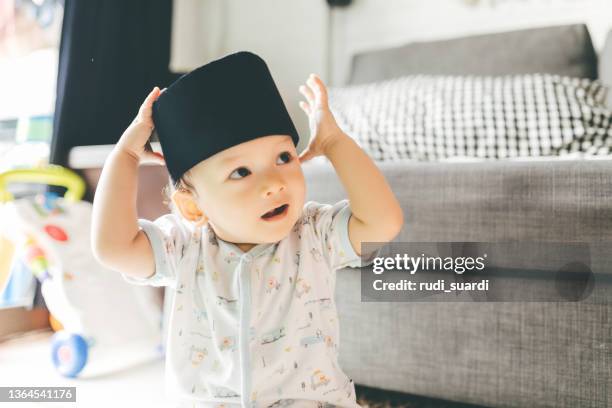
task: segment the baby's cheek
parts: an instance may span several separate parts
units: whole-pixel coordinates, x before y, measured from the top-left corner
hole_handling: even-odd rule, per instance
[[[228,206],[224,209],[224,218],[225,222],[230,224],[235,231],[239,231],[246,232],[257,223],[257,217],[262,214],[257,214],[255,210],[246,205],[247,200],[243,200]]]
[[[240,204],[246,202],[244,196],[237,194],[220,194],[212,198],[211,197],[206,205],[210,208],[211,214],[213,214],[217,217],[226,219],[227,220],[240,215],[241,209],[245,206]]]

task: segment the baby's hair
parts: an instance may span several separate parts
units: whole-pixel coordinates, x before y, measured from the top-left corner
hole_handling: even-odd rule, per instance
[[[177,213],[175,206],[171,199],[172,195],[175,191],[185,191],[190,193],[197,197],[198,195],[196,189],[195,189],[191,180],[191,173],[189,169],[181,178],[174,183],[173,182],[171,177],[169,177],[169,181],[167,185],[163,188],[162,192],[163,198],[163,203],[170,209],[172,213]]]

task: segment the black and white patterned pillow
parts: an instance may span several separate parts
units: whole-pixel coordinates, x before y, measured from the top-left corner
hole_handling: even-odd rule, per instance
[[[612,112],[604,107],[608,88],[598,81],[545,74],[521,75],[493,77],[412,75],[375,83],[329,89],[330,107],[340,127],[349,135],[376,161],[418,160],[436,160],[459,157],[487,158],[492,159],[534,156],[559,156],[580,152],[590,155],[612,155]]]

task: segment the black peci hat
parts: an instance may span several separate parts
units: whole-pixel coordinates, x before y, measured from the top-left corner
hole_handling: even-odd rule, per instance
[[[167,167],[174,183],[188,170],[207,158],[221,151],[244,142],[260,137],[272,135],[290,135],[295,145],[298,145],[299,137],[267,66],[263,59],[252,53],[244,51],[228,55],[200,67],[182,76],[168,87],[153,104],[153,119]]]

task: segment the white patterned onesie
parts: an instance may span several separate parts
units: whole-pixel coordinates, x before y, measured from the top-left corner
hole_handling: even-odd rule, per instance
[[[173,214],[163,215],[153,222],[142,219],[138,221],[150,240],[154,252],[156,272],[152,277],[143,279],[122,275],[130,283],[174,288],[169,321],[166,355],[166,392],[183,407],[357,407],[353,382],[338,365],[339,326],[334,294],[337,269],[361,266],[361,259],[352,248],[348,235],[348,220],[352,213],[347,199],[333,205],[307,201],[300,217],[287,237],[276,243],[258,244],[245,253],[233,244],[218,238],[208,224],[197,228]],[[365,260],[364,265],[371,263],[377,251]]]

